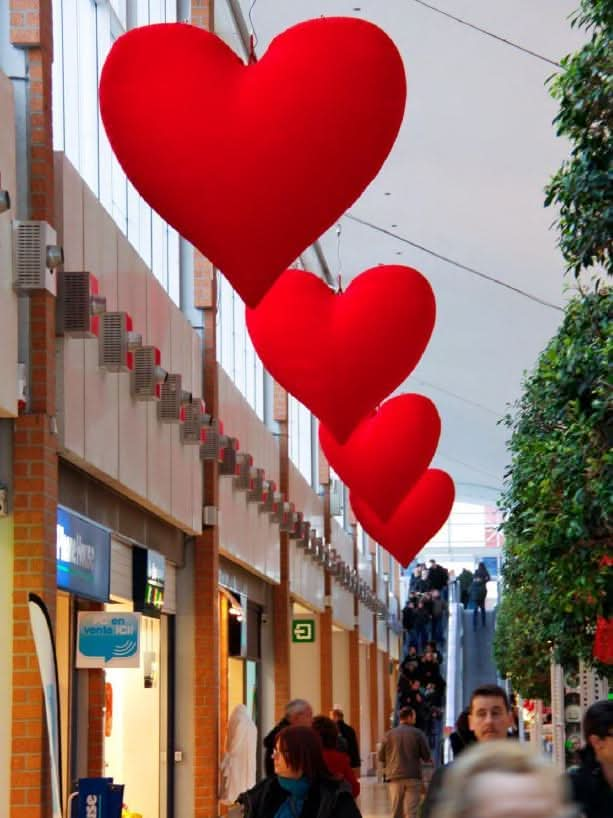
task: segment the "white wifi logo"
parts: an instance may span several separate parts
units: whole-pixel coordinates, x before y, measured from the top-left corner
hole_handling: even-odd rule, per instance
[[[130,639],[117,645],[113,649],[113,655],[116,657],[125,657],[133,655],[136,649],[137,643],[135,639]]]

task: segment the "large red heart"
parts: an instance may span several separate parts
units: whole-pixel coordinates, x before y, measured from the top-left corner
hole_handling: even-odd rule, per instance
[[[350,496],[350,500],[355,516],[368,534],[399,561],[404,566],[408,565],[426,543],[437,533],[448,517],[454,501],[455,491],[452,479],[446,472],[436,469],[428,469],[412,488],[387,522],[380,520],[368,504],[352,492]]]
[[[384,402],[377,412],[360,423],[344,444],[339,444],[327,428],[320,423],[319,437],[322,448],[330,464],[345,484],[368,504],[382,520],[387,520],[405,495],[429,465],[436,450],[440,434],[441,422],[435,406],[428,398],[415,394],[404,394]]]
[[[164,24],[135,28],[117,40],[104,64],[100,84],[100,111],[111,144],[130,181],[152,207],[221,269],[249,306],[254,306],[280,274],[350,206],[376,175],[393,144],[402,120],[406,97],[406,82],[401,58],[392,40],[376,25],[354,18],[321,18],[297,24],[275,38],[259,62],[247,65],[217,36],[187,24]]]
[[[277,381],[311,410],[340,442],[344,442],[360,420],[364,418],[404,380],[418,362],[429,340],[435,320],[435,299],[429,283],[417,270],[403,266],[379,266],[366,271],[354,279],[344,293],[338,295],[313,274],[294,269],[285,271],[255,309],[247,309],[247,324],[253,343],[265,366]]]

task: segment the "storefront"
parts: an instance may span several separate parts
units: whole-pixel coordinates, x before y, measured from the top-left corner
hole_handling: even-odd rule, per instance
[[[172,767],[167,764],[172,745],[172,715],[174,631],[175,566],[159,553],[136,544],[123,542],[115,532],[65,507],[58,507],[57,530],[57,643],[62,729],[64,793],[72,791],[78,778],[104,776],[124,785],[124,801],[131,812],[154,818],[167,816],[172,799]]]

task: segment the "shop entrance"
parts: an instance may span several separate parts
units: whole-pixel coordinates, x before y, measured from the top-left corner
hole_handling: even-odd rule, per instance
[[[158,619],[142,616],[140,666],[136,668],[106,668],[105,676],[104,774],[125,785],[124,800],[130,813],[145,818],[166,818],[168,813],[167,790],[166,728],[167,722],[167,617]],[[106,606],[114,612],[123,609],[130,610],[131,606]]]

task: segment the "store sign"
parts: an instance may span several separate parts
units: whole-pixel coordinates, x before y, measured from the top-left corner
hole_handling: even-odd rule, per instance
[[[109,600],[111,537],[110,530],[98,525],[59,505],[57,511],[56,539],[57,571],[57,587],[79,596],[105,602]]]
[[[292,641],[296,643],[313,643],[315,640],[315,621],[312,619],[294,619],[292,622]]]
[[[159,617],[163,608],[164,602],[165,574],[165,560],[164,556],[152,550],[136,547],[132,549],[133,565],[132,577],[133,581],[133,596],[134,610],[139,611],[149,616]]]
[[[141,615],[137,613],[125,612],[98,612],[82,611],[78,613],[76,668],[140,667],[140,637]]]

